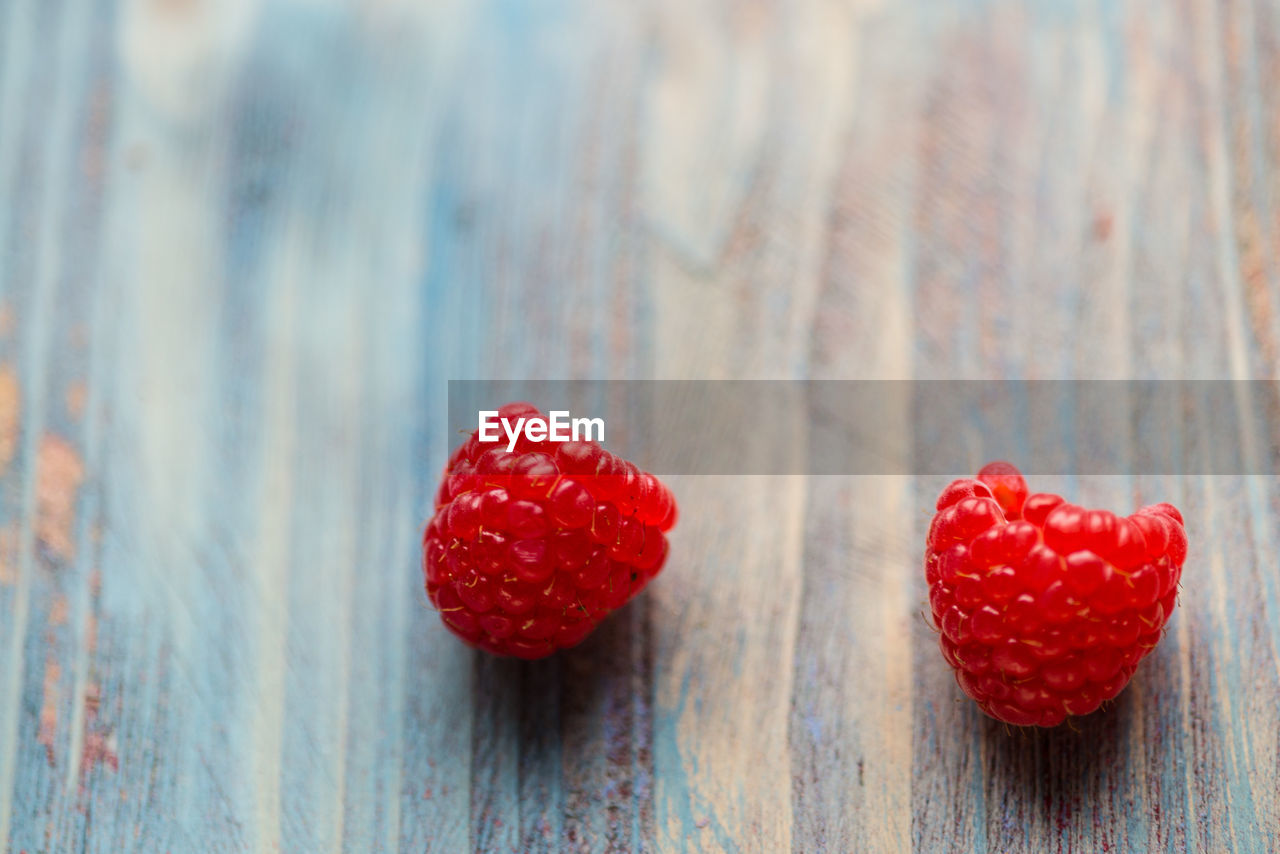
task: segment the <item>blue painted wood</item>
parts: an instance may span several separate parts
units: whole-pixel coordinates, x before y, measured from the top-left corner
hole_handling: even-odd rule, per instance
[[[924,850],[1265,850],[1280,833],[1280,577],[1275,568],[1277,484],[1265,478],[1060,478],[1033,485],[1116,507],[1168,498],[1184,509],[1193,541],[1185,594],[1166,640],[1111,710],[1049,733],[1010,733],[962,699],[926,625],[919,550],[936,481],[926,478],[672,478],[684,511],[664,577],[575,651],[527,666],[471,653],[442,628],[422,596],[417,539],[453,432],[445,417],[446,380],[470,377],[846,378],[1041,377],[1273,377],[1280,346],[1277,187],[1280,7],[1268,0],[1095,3],[545,3],[294,0],[2,0],[0,33],[0,850],[9,851]],[[1121,464],[1145,453],[1115,425],[1080,425],[1065,470],[1101,455]],[[1263,453],[1270,436],[1227,441],[1199,423],[1159,426],[1187,455]],[[1016,449],[1035,439],[1024,425],[988,425]]]

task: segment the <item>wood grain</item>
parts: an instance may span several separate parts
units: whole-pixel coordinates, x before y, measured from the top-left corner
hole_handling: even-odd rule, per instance
[[[445,422],[449,378],[857,379],[1026,378],[1275,378],[1280,347],[1280,7],[1274,0],[674,2],[319,0],[0,0],[0,851],[1039,851],[1270,851],[1280,836],[1280,484],[1265,476],[1058,476],[1033,485],[1120,507],[1167,498],[1184,510],[1193,542],[1180,609],[1165,640],[1110,710],[1051,732],[1010,732],[965,701],[935,647],[919,563],[929,504],[943,480],[925,477],[672,477],[684,511],[664,577],[576,650],[534,665],[490,660],[453,641],[422,597],[416,539],[456,426]],[[1151,448],[1122,424],[1086,424],[1060,464],[1064,474],[1098,461],[1136,471]],[[1273,436],[1226,436],[1198,422],[1161,425],[1160,441],[1196,459],[1262,460]],[[1035,441],[1026,424],[992,425],[1015,458]]]

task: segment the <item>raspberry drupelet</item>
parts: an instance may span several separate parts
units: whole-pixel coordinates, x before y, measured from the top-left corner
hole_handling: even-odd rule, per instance
[[[1175,607],[1188,542],[1181,513],[1170,504],[1155,504],[1124,518],[1105,510],[1084,509],[1052,494],[1029,494],[1023,476],[1009,463],[991,463],[975,479],[957,480],[942,490],[928,537],[925,569],[933,620],[941,633],[940,646],[962,689],[990,716],[1014,725],[1056,726],[1069,716],[1089,714],[1121,692],[1140,661],[1155,648]]]
[[[511,453],[503,443],[484,443],[474,431],[449,459],[423,539],[423,562],[427,594],[447,627],[467,643],[496,654],[535,660],[581,642],[608,615],[641,591],[661,571],[669,551],[665,534],[677,521],[677,507],[672,492],[656,478],[591,442],[530,441],[522,435]],[[530,403],[511,403],[499,409],[499,418],[546,418]]]

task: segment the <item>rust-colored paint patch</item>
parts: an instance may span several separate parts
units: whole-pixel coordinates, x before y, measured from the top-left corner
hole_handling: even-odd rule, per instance
[[[78,453],[67,440],[54,434],[46,434],[40,443],[38,465],[36,534],[39,541],[56,556],[68,561],[74,558],[74,523],[76,499],[83,476],[83,464]]]
[[[19,380],[12,366],[4,363],[0,368],[0,474],[4,473],[12,460],[17,447],[19,426],[21,396]]]
[[[1108,240],[1111,235],[1114,225],[1114,219],[1111,213],[1106,211],[1101,211],[1096,214],[1093,225],[1093,230],[1095,239],[1101,242]]]
[[[44,675],[42,699],[37,736],[37,742],[45,748],[48,762],[51,767],[55,765],[54,747],[58,718],[58,685],[61,675],[61,667],[55,659],[49,658],[46,662]]]
[[[0,529],[0,586],[11,586],[16,582],[17,572],[17,528],[15,524],[11,524]]]
[[[99,765],[109,766],[114,772],[120,770],[115,728],[106,724],[100,719],[102,703],[101,685],[95,677],[87,681],[83,700],[84,708],[84,728],[79,770],[81,792],[83,793],[87,776]],[[90,660],[94,657],[97,649],[98,629],[96,618],[90,612],[86,623],[87,647]],[[90,576],[90,585],[94,599],[99,596],[101,581],[100,572],[95,569]]]
[[[69,610],[68,602],[64,594],[55,594],[50,607],[48,622],[49,626],[54,627],[59,627],[65,625],[67,621]]]
[[[65,395],[65,404],[69,415],[76,420],[81,418],[85,409],[87,398],[87,387],[84,381],[78,380],[68,384]]]
[[[100,764],[109,766],[114,772],[119,770],[119,761],[116,749],[117,743],[114,731],[102,727],[98,720],[101,698],[101,690],[99,684],[95,681],[88,684],[85,699],[85,734],[81,758],[81,774],[82,778],[93,770],[95,766]]]

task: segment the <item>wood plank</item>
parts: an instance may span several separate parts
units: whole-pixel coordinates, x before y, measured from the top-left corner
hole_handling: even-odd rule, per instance
[[[1280,831],[1280,575],[1274,571],[1280,489],[1271,476],[1074,476],[1094,463],[1137,468],[1156,451],[1125,418],[1075,425],[1058,474],[1032,484],[1116,507],[1169,498],[1184,510],[1193,541],[1182,601],[1165,641],[1110,709],[1052,732],[1012,732],[982,716],[957,688],[928,627],[919,561],[929,502],[946,478],[671,478],[685,510],[664,577],[575,651],[541,663],[496,662],[456,643],[421,596],[417,535],[455,426],[446,423],[445,380],[460,377],[769,378],[1274,377],[1280,348],[1280,5],[1272,0],[1088,3],[588,3],[201,3],[0,1],[0,850],[556,851],[647,850],[1267,850]],[[1259,466],[1273,435],[1222,436],[1211,423],[1157,425],[1191,465],[1234,458]],[[1043,439],[1027,424],[985,425],[1015,458]],[[1240,392],[1242,413],[1267,405]]]
[[[20,420],[22,469],[13,486],[21,485],[21,524],[15,517],[9,540],[10,581],[17,574],[10,634],[4,645],[9,683],[0,726],[0,836],[17,844],[78,844],[85,824],[73,809],[82,776],[107,757],[103,749],[106,732],[96,715],[91,657],[94,636],[93,581],[96,548],[91,531],[99,524],[96,495],[84,486],[86,462],[94,463],[97,415],[85,417],[97,340],[91,285],[97,253],[93,239],[85,240],[79,257],[62,252],[62,244],[96,232],[100,217],[101,177],[82,170],[81,142],[100,143],[99,133],[84,121],[92,98],[86,71],[96,67],[97,52],[89,49],[93,18],[85,8],[66,18],[43,15],[30,21],[53,49],[45,83],[56,82],[53,104],[14,99],[14,115],[28,115],[27,133],[10,132],[27,158],[38,152],[32,169],[17,177],[14,191],[28,204],[11,223],[30,229],[39,239],[12,244],[12,255],[0,247],[0,256],[15,261],[4,273],[1,294],[13,283],[27,281],[35,287],[14,289],[12,324],[26,345],[12,376],[16,419]]]
[[[803,375],[809,359],[809,332],[823,264],[823,222],[847,118],[855,32],[843,7],[802,3],[789,14],[743,7],[726,28],[709,12],[665,3],[657,23],[663,59],[649,97],[645,209],[657,232],[652,277],[655,291],[656,375],[660,377],[784,378]],[[800,477],[767,478],[677,478],[677,490],[686,511],[672,541],[677,557],[653,591],[656,695],[654,752],[657,847],[664,850],[778,850],[806,844],[792,817],[792,703],[800,597],[805,485]],[[711,151],[721,162],[709,174],[706,159]],[[719,93],[741,93],[727,102]]]
[[[898,464],[903,475],[883,477],[811,477],[807,479],[803,593],[794,667],[795,686],[790,725],[795,849],[901,851],[910,848],[912,779],[912,628],[920,619],[914,608],[917,513],[913,485],[908,476],[909,437],[904,436]],[[822,379],[909,379],[911,372],[910,298],[906,262],[910,240],[906,226],[915,161],[897,154],[915,147],[916,120],[902,121],[919,108],[918,55],[901,47],[915,30],[904,21],[874,20],[857,29],[856,75],[844,70],[839,77],[856,79],[856,88],[838,99],[850,103],[824,228],[825,257],[811,328],[810,375]],[[898,94],[892,103],[874,95],[890,89]]]

